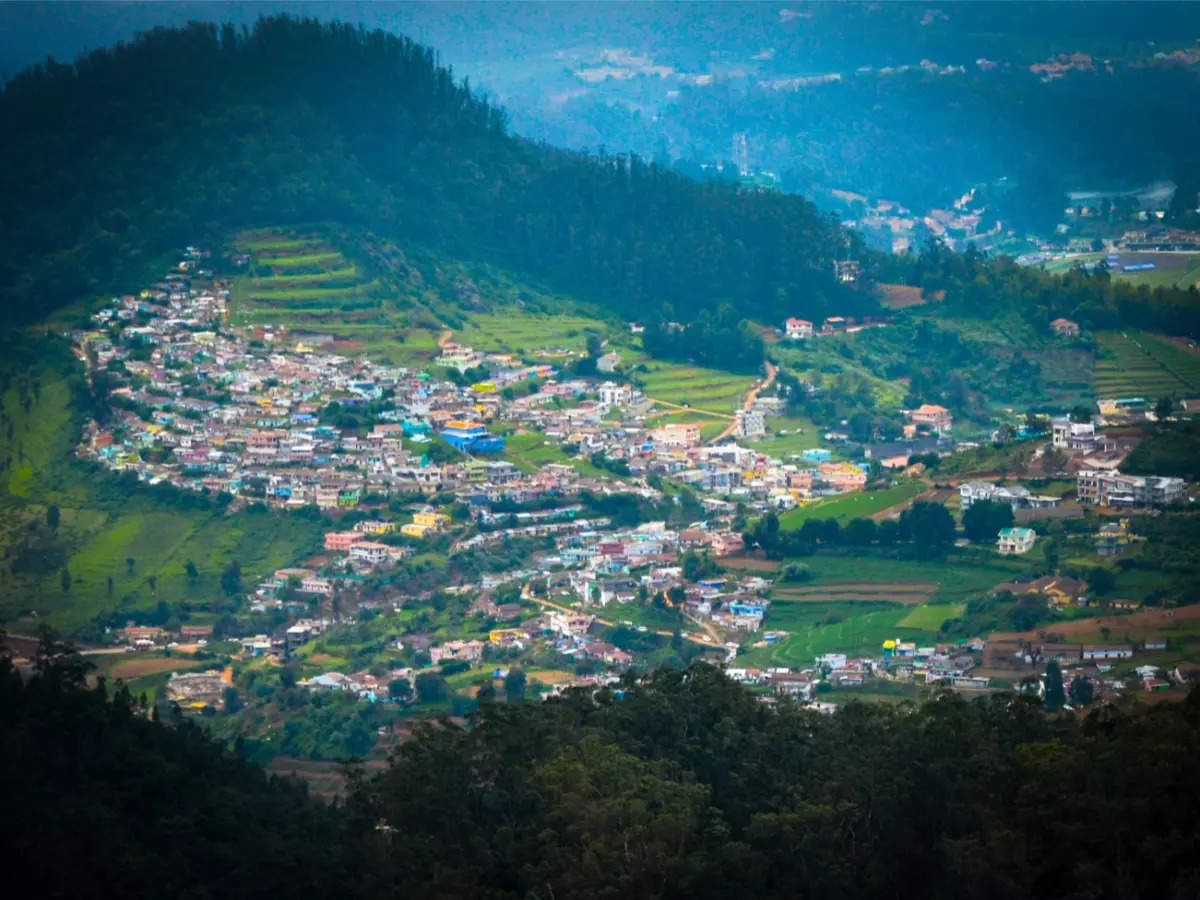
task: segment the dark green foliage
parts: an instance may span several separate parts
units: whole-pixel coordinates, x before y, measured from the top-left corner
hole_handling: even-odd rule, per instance
[[[948,510],[941,504],[922,501],[918,501],[910,508],[902,512],[899,519],[898,537],[902,540],[911,540],[916,546],[919,558],[930,558],[943,552],[953,543],[955,532],[954,521]]]
[[[661,670],[644,686],[628,686],[624,697],[580,694],[542,704],[482,706],[474,731],[434,727],[400,748],[391,767],[354,794],[347,811],[372,848],[361,886],[371,896],[512,898],[523,897],[894,898],[901,877],[904,896],[1076,898],[1083,878],[1099,898],[1190,896],[1197,827],[1191,800],[1200,784],[1191,749],[1200,732],[1199,698],[1128,715],[1106,707],[1079,723],[1044,716],[1034,700],[1004,694],[971,703],[949,693],[921,706],[851,705],[835,717],[764,705],[702,664],[681,672]],[[385,836],[374,830],[380,820],[392,826]],[[1151,758],[1154,766],[1130,765],[1130,760]]]
[[[698,553],[694,551],[688,551],[681,556],[681,563],[682,573],[685,579],[693,581],[720,574],[724,571],[717,561],[707,553]]]
[[[1077,676],[1072,682],[1069,691],[1069,695],[1072,703],[1078,706],[1086,706],[1092,703],[1094,696],[1094,686],[1092,681],[1085,676]]]
[[[968,540],[978,543],[990,543],[996,541],[999,531],[1012,525],[1014,520],[1012,506],[1006,503],[985,500],[973,502],[962,516],[962,524]]]
[[[449,695],[449,689],[446,680],[440,674],[432,672],[424,672],[416,676],[415,681],[416,694],[420,702],[438,702],[446,700]]]
[[[228,596],[232,596],[242,591],[242,574],[240,564],[237,560],[231,560],[224,569],[220,577],[220,584],[222,589]]]
[[[1046,665],[1044,681],[1044,703],[1047,710],[1053,712],[1059,710],[1065,705],[1066,699],[1064,689],[1062,671],[1057,661],[1051,660]]]
[[[1001,694],[970,702],[948,692],[920,705],[851,704],[830,717],[783,703],[772,709],[707,665],[659,671],[617,693],[577,691],[546,703],[480,705],[471,730],[431,723],[398,747],[388,768],[373,776],[353,772],[344,809],[315,806],[297,789],[218,747],[187,721],[149,722],[127,691],[83,690],[86,666],[70,648],[49,638],[32,677],[23,683],[7,662],[0,663],[0,788],[21,819],[5,832],[9,856],[46,896],[93,896],[97,884],[127,896],[262,897],[549,898],[553,897],[894,899],[900,859],[905,896],[1078,898],[1083,884],[1091,897],[1147,900],[1195,895],[1198,827],[1192,799],[1200,793],[1194,748],[1200,739],[1200,695],[1127,713],[1106,705],[1078,719],[1043,715],[1035,698]],[[1084,679],[1074,680],[1071,700],[1086,705]]]
[[[525,693],[527,682],[527,675],[521,668],[512,668],[508,672],[504,680],[504,689],[506,697],[509,702],[518,702],[522,700]]]
[[[505,135],[504,116],[437,65],[433,51],[400,37],[338,24],[265,17],[248,33],[209,24],[151,31],[116,49],[94,51],[72,65],[46,64],[13,77],[0,96],[0,188],[6,211],[0,231],[0,309],[28,319],[88,293],[141,277],[148,258],[196,241],[215,241],[235,228],[271,222],[285,225],[330,220],[471,257],[495,259],[638,317],[669,303],[684,322],[728,302],[743,316],[821,315],[827,307],[856,313],[876,305],[869,292],[837,283],[830,262],[846,249],[843,230],[800,197],[697,182],[635,157],[590,157],[534,144]]]
[[[1194,420],[1177,423],[1165,423],[1146,436],[1130,454],[1121,469],[1131,474],[1144,474],[1179,477],[1195,480],[1200,479],[1200,421]]]
[[[23,681],[6,659],[0,661],[0,788],[10,811],[4,831],[5,858],[46,896],[314,897],[340,894],[350,871],[341,858],[344,845],[336,811],[309,801],[301,784],[268,777],[263,770],[209,740],[198,727],[183,719],[165,724],[148,720],[145,708],[121,685],[114,692],[82,690],[83,665],[64,645],[44,640],[37,673]]]
[[[658,358],[683,360],[733,371],[758,372],[764,360],[764,348],[760,334],[727,304],[722,304],[713,315],[703,310],[696,320],[682,327],[665,320],[655,320],[648,324],[643,334],[643,345],[648,352]]]
[[[1159,287],[1153,290],[1110,277],[1104,267],[1091,272],[1075,269],[1061,276],[1049,274],[1036,267],[1020,267],[1009,257],[989,259],[969,248],[964,254],[955,254],[935,240],[924,249],[907,275],[908,283],[921,286],[927,293],[940,290],[947,292],[939,313],[988,319],[1002,313],[1015,312],[1040,331],[1046,332],[1050,321],[1062,315],[1093,329],[1127,326],[1174,334],[1195,334],[1200,328],[1200,294],[1195,287],[1184,289]]]

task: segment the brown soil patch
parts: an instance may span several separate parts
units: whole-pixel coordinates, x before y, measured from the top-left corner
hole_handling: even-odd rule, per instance
[[[779,570],[781,565],[778,561],[767,560],[762,558],[738,555],[719,557],[718,561],[721,565],[729,568],[750,570],[757,571],[774,572]]]
[[[529,672],[529,678],[543,684],[555,684],[569,681],[576,676],[564,670],[542,670],[544,671]]]
[[[901,512],[911,507],[915,502],[920,501],[943,503],[955,493],[948,489],[930,489],[892,506],[886,508],[875,513],[870,516],[873,521],[880,522],[888,519],[897,518]]]
[[[176,671],[187,671],[203,668],[205,664],[184,658],[172,657],[174,658],[155,658],[125,659],[113,666],[108,672],[109,678],[129,681],[150,675]]]
[[[813,586],[809,586],[783,589],[791,593],[803,594],[814,593],[841,593],[849,591],[857,591],[878,593],[883,592],[906,593],[931,593],[938,589],[939,584],[935,582],[837,582]]]
[[[1041,643],[1045,641],[1038,635],[1052,633],[1066,636],[1095,634],[1103,627],[1111,628],[1113,635],[1112,642],[1120,642],[1119,635],[1131,630],[1168,629],[1181,623],[1200,621],[1200,605],[1190,605],[1171,609],[1149,609],[1126,615],[1107,615],[1051,624],[1044,628],[1023,632],[1000,632],[993,634],[989,640],[1014,641],[1023,639]]]
[[[928,296],[924,295],[922,290],[918,287],[899,284],[881,284],[877,286],[881,305],[893,310],[897,310],[915,306],[923,305],[930,302],[939,302],[944,299],[944,291],[938,291]]]

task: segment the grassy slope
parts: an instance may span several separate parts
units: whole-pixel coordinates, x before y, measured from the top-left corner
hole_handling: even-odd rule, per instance
[[[318,544],[319,525],[292,517],[180,508],[139,488],[131,494],[112,474],[97,472],[72,457],[81,419],[71,406],[67,377],[47,363],[25,372],[41,384],[26,410],[16,387],[10,384],[3,394],[5,426],[0,432],[0,460],[7,461],[5,489],[0,494],[0,536],[10,555],[0,571],[0,617],[9,620],[33,608],[58,627],[77,628],[102,613],[151,609],[160,601],[206,609],[220,599],[219,574],[229,560],[239,560],[247,583],[302,557]],[[69,592],[63,593],[60,570],[14,574],[12,549],[32,536],[38,546],[60,546],[66,553],[66,567],[73,579]],[[53,503],[61,508],[61,523],[55,532],[45,525],[46,508]],[[194,584],[187,580],[183,567],[190,558],[201,574]],[[132,573],[125,560],[135,559]],[[156,578],[154,591],[147,579]]]
[[[856,492],[820,500],[789,510],[780,517],[780,526],[785,529],[797,529],[808,519],[836,519],[842,524],[854,518],[867,518],[891,507],[900,504],[927,489],[928,485],[915,481],[906,481],[891,487],[867,492]]]

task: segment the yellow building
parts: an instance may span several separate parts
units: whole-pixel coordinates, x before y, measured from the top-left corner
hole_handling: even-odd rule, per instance
[[[517,639],[525,637],[525,632],[519,629],[509,628],[505,629],[494,629],[490,631],[488,636],[489,642],[495,645],[501,645],[505,643],[506,638],[510,638]]]

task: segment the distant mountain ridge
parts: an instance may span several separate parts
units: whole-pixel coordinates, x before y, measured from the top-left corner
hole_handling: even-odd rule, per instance
[[[0,228],[0,302],[10,319],[30,320],[89,293],[133,285],[149,259],[194,240],[213,240],[254,224],[338,221],[458,254],[492,259],[634,317],[664,310],[684,321],[727,302],[748,318],[857,313],[875,308],[864,287],[838,283],[832,260],[858,251],[855,239],[801,198],[695,182],[632,157],[593,157],[534,144],[506,134],[503,112],[480,98],[438,63],[433,51],[404,38],[343,25],[280,17],[263,19],[250,31],[205,24],[150,31],[131,43],[87,54],[73,65],[45,64],[9,80],[0,96],[0,190],[8,214]]]

